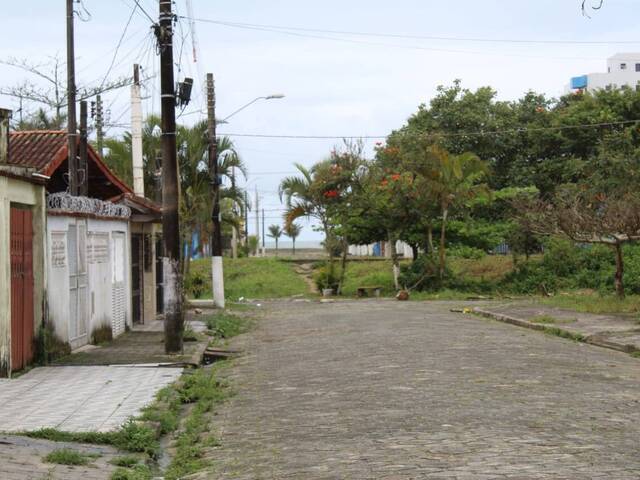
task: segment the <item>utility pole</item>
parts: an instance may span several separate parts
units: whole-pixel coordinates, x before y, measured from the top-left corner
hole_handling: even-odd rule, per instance
[[[133,78],[133,83],[131,87],[131,107],[132,129],[132,154],[133,186],[134,194],[140,197],[144,197],[144,182],[143,159],[142,130],[142,109],[141,92],[139,76],[139,65],[134,63]]]
[[[103,108],[102,102],[101,95],[96,95],[96,118],[95,122],[96,132],[96,141],[98,154],[102,158],[103,154],[104,136],[103,129],[104,125]]]
[[[249,216],[248,214],[249,210],[249,203],[247,190],[245,188],[244,197],[244,239],[245,245],[248,245],[249,232],[248,228]]]
[[[88,196],[88,152],[87,117],[88,114],[87,109],[87,102],[83,100],[80,103],[80,132],[79,153],[79,161],[77,171],[78,176],[77,187],[77,194],[81,196]]]
[[[74,0],[66,0],[66,23],[67,45],[67,104],[68,108],[67,119],[68,126],[67,130],[68,144],[68,171],[69,193],[75,197],[78,193],[77,154],[77,139],[78,135],[76,129],[76,97],[75,74],[74,30]]]
[[[256,256],[259,257],[260,255],[260,220],[259,199],[258,190],[256,184],[255,191],[255,225],[256,247]]]
[[[267,256],[267,245],[264,240],[264,207],[262,210],[262,256],[265,257]]]
[[[161,204],[163,200],[162,199],[162,159],[161,150],[156,150],[155,167],[154,179],[155,193],[155,201]]]
[[[180,231],[178,202],[179,194],[176,140],[174,63],[173,58],[173,25],[172,0],[159,0],[159,24],[154,26],[160,54],[161,100],[161,126],[163,214],[162,219],[164,247],[163,267],[164,279],[164,303],[165,317],[164,330],[165,350],[167,354],[181,353],[183,349],[183,333],[184,323],[181,270],[180,265]]]
[[[218,167],[217,150],[215,107],[216,100],[215,95],[215,87],[213,74],[208,73],[206,78],[207,90],[207,98],[209,157],[209,170],[213,196],[211,244],[212,266],[212,284],[214,305],[220,308],[225,308],[222,250],[222,242],[220,210],[220,183]]]
[[[234,222],[232,226],[232,258],[235,259],[238,257],[238,235],[237,228],[235,222],[237,219],[237,206],[235,202],[235,187],[236,189],[235,180],[235,167],[232,167],[231,172],[231,180],[232,190],[234,197],[233,210],[234,218]]]

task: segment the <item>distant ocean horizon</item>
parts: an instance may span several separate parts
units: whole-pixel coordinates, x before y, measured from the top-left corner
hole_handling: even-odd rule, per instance
[[[296,249],[321,249],[323,248],[320,241],[296,241]],[[277,243],[279,248],[287,249],[291,249],[293,245],[290,240],[281,240]],[[275,242],[271,241],[266,241],[266,249],[275,249]]]

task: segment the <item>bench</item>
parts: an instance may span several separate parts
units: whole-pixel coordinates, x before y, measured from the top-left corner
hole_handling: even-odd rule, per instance
[[[362,286],[357,288],[357,297],[363,297],[368,296],[371,292],[376,297],[380,297],[381,293],[382,287],[378,286]]]

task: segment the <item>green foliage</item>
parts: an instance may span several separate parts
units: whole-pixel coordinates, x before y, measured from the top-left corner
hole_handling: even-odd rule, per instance
[[[64,341],[56,334],[53,322],[49,321],[39,327],[34,337],[34,362],[37,364],[48,364],[59,358],[69,355],[71,352],[71,347],[69,343]]]
[[[63,448],[52,451],[44,458],[44,462],[65,465],[72,465],[76,466],[81,465],[87,465],[96,455],[88,455],[72,449],[67,448]]]
[[[468,259],[480,259],[486,256],[486,252],[480,249],[474,247],[463,245],[457,245],[449,249],[449,254],[454,257],[458,257]]]
[[[111,480],[151,480],[153,477],[152,473],[148,466],[142,464],[138,464],[128,468],[119,468],[114,471],[111,477]]]
[[[136,456],[132,455],[126,455],[122,456],[116,457],[108,462],[115,466],[130,468],[140,463],[140,458]]]
[[[439,266],[437,258],[433,255],[421,255],[412,263],[401,266],[401,272],[399,278],[400,285],[409,290],[426,291],[436,291],[443,288],[452,275],[450,270],[445,270],[445,275],[441,277],[439,273]]]
[[[201,298],[206,292],[208,287],[211,283],[211,279],[207,278],[205,271],[201,270],[197,270],[192,268],[187,276],[185,276],[184,283],[184,292],[190,297],[197,299]]]
[[[240,297],[256,299],[287,297],[307,293],[307,287],[294,270],[294,264],[273,258],[252,258],[223,259],[224,265],[225,297],[237,301]],[[188,285],[190,276],[198,275],[206,279],[206,287],[202,298],[212,298],[211,287],[211,263],[209,258],[192,261],[190,271],[185,280]]]
[[[246,332],[251,326],[251,319],[225,312],[220,312],[205,317],[204,320],[209,330],[213,332],[218,338],[228,339]]]
[[[152,457],[156,457],[159,447],[155,432],[149,427],[140,422],[129,420],[117,433],[115,446],[125,451],[145,453]]]
[[[321,291],[325,289],[332,289],[335,291],[338,287],[339,281],[339,277],[336,272],[334,268],[327,264],[315,270],[312,277],[315,284],[317,288]]]
[[[193,373],[185,375],[179,387],[179,393],[183,402],[193,404],[188,417],[184,420],[180,432],[175,441],[175,454],[165,474],[166,480],[176,480],[192,473],[200,471],[211,464],[204,457],[205,448],[215,445],[217,441],[211,432],[210,419],[214,412],[214,407],[229,397],[229,391],[225,384],[218,380],[218,370],[222,365],[217,363],[217,367],[197,370]]]

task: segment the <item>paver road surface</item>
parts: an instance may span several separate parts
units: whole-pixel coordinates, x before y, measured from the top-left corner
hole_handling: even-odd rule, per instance
[[[252,333],[237,338],[233,344],[246,352],[228,372],[238,394],[221,408],[215,423],[222,445],[207,452],[216,465],[214,478],[229,479],[548,479],[640,479],[640,361],[623,354],[468,315],[450,313],[451,303],[423,303],[387,301],[364,301],[328,304],[284,303],[267,305],[268,313]]]

